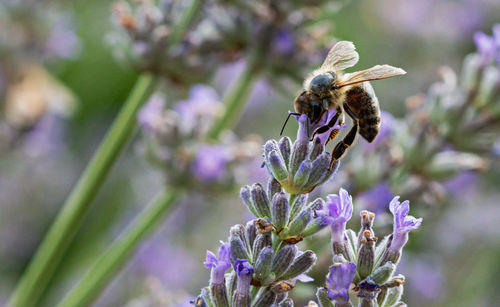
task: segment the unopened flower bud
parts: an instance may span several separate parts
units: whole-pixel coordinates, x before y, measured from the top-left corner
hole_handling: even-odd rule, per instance
[[[232,236],[231,235],[230,240],[231,263],[233,263],[238,259],[249,259],[249,255],[244,243],[243,243],[242,239],[238,236]]]
[[[253,219],[252,221],[247,222],[246,227],[246,235],[248,243],[248,246],[253,247],[254,241],[256,236],[257,236],[255,223]]]
[[[259,215],[259,217],[271,217],[270,210],[270,206],[269,201],[265,192],[263,188],[260,184],[257,183],[252,186],[251,192],[252,200],[256,210]]]
[[[283,235],[287,237],[292,236],[292,237],[297,236],[299,236],[303,230],[307,227],[312,218],[312,213],[310,209],[306,209],[302,211],[301,211],[297,217],[291,222],[287,231]]]
[[[391,262],[387,262],[382,266],[381,266],[374,270],[373,274],[371,275],[371,279],[376,283],[380,285],[382,285],[390,279],[395,270],[396,266],[396,265]]]
[[[265,283],[271,273],[272,264],[273,258],[273,249],[270,247],[264,247],[260,252],[256,259],[254,268],[255,270],[255,278],[262,283]]]
[[[253,215],[257,217],[259,216],[255,207],[252,200],[251,195],[251,187],[247,185],[245,186],[243,186],[240,191],[240,195],[244,203],[249,210]]]
[[[237,259],[233,265],[234,270],[238,276],[237,281],[237,287],[235,292],[233,296],[232,305],[234,307],[250,307],[251,301],[250,288],[250,284],[254,271],[252,265],[246,260]]]
[[[292,143],[289,137],[284,137],[280,139],[279,144],[279,148],[282,156],[284,160],[286,165],[289,165],[291,152]]]
[[[312,170],[312,163],[306,160],[301,163],[293,179],[294,183],[297,187],[301,187],[305,186],[309,178],[310,174]]]
[[[290,266],[298,250],[297,246],[295,245],[288,245],[279,250],[274,258],[272,265],[272,271],[277,277],[283,274]]]
[[[289,218],[289,206],[287,197],[285,193],[280,192],[275,195],[272,202],[271,214],[272,218],[272,222],[277,231],[281,231],[285,227],[288,222]]]
[[[257,297],[252,305],[252,307],[268,307],[273,305],[276,299],[276,295],[270,288],[266,288],[261,291]]]
[[[363,300],[366,300],[366,303],[370,303],[369,301],[375,300],[375,299],[377,295],[379,291],[380,293],[380,286],[376,283],[369,278],[371,277],[368,277],[357,284],[359,289],[358,293],[358,297],[363,298]]]
[[[293,144],[293,147],[290,159],[290,173],[293,177],[298,170],[301,164],[306,158],[308,154],[308,144],[306,143],[298,142],[298,141]]]
[[[310,152],[309,159],[312,161],[316,159],[319,155],[323,153],[324,149],[324,145],[322,143],[320,138],[316,136],[312,143],[310,143]]]
[[[334,307],[334,305],[332,301],[330,299],[328,295],[328,291],[324,288],[318,288],[317,293],[316,291],[316,296],[318,300],[320,307]]]
[[[210,286],[210,290],[211,296],[214,306],[228,307],[229,305],[227,297],[226,286],[224,283],[218,284],[213,284],[213,282]]]
[[[253,259],[256,259],[260,252],[264,247],[271,247],[272,245],[271,233],[267,231],[267,233],[258,234],[254,242],[253,249]]]
[[[306,205],[307,203],[308,198],[308,194],[300,194],[294,198],[290,204],[290,219],[294,219],[302,210]]]
[[[246,243],[247,243],[246,232],[245,226],[241,224],[239,224],[232,226],[230,229],[230,236],[236,236],[240,237],[243,242],[247,248]]]
[[[383,303],[383,306],[394,306],[401,298],[404,290],[403,285],[398,286],[390,288],[387,289],[387,294],[385,295],[385,299]]]
[[[272,177],[268,179],[267,190],[268,197],[269,199],[273,199],[274,195],[277,193],[282,192],[282,188],[278,181],[274,178]]]
[[[292,279],[292,278],[296,277],[301,274],[306,272],[313,266],[317,258],[313,251],[308,250],[300,255],[296,258],[294,260],[290,266],[286,271],[280,278],[284,280]]]
[[[235,290],[236,288],[237,280],[237,276],[235,271],[232,271],[232,272],[225,275],[226,284],[227,294],[229,298],[232,298]]]
[[[288,173],[285,163],[283,159],[278,152],[274,151],[271,151],[268,156],[267,162],[268,161],[267,165],[272,173],[273,177],[277,179],[280,183],[281,182],[287,179],[289,174]]]
[[[361,279],[363,279],[371,274],[373,269],[375,254],[375,243],[377,238],[373,236],[371,230],[365,230],[363,234],[364,234],[364,238],[360,242],[361,244],[358,251],[358,260],[357,265],[358,269],[358,273]]]
[[[319,216],[311,220],[305,229],[301,234],[304,237],[310,236],[318,232],[324,228],[329,225],[325,221],[327,217],[323,215],[324,216]]]

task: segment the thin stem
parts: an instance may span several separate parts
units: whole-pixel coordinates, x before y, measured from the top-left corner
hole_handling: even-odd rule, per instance
[[[172,208],[172,204],[177,200],[180,195],[178,192],[169,192],[163,191],[156,196],[152,201],[134,220],[131,224],[93,264],[79,281],[57,306],[64,307],[90,306],[114,275],[126,262],[135,250],[137,246],[141,241],[158,223],[168,210]]]
[[[247,100],[247,98],[258,75],[259,67],[255,61],[250,61],[237,82],[224,99],[226,110],[220,121],[214,124],[208,135],[209,139],[216,140],[219,135],[224,129],[232,127],[238,120]]]
[[[151,75],[142,75],[138,79],[125,103],[100,146],[85,170],[77,184],[73,189],[29,264],[10,299],[8,305],[12,307],[34,306],[45,289],[78,229],[92,202],[117,159],[136,130],[136,123],[135,118],[136,114],[150,93],[155,81]]]
[[[204,0],[192,0],[191,4],[186,10],[183,17],[175,27],[171,35],[169,43],[170,46],[174,45],[180,42],[189,27],[194,19],[197,15],[200,10]]]

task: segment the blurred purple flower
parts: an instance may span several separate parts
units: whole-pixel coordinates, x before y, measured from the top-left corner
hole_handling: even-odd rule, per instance
[[[183,121],[195,121],[199,116],[214,115],[220,114],[219,113],[221,106],[220,98],[215,89],[209,86],[201,84],[191,86],[188,99],[177,102],[174,109],[178,112]]]
[[[408,232],[415,229],[418,229],[422,222],[423,218],[416,218],[412,216],[407,215],[410,209],[409,205],[409,201],[407,200],[402,203],[399,202],[399,196],[397,196],[389,203],[389,208],[394,217],[393,234],[392,240],[389,247],[389,250],[401,253],[401,250],[408,240]]]
[[[156,131],[161,122],[162,122],[163,118],[162,114],[165,106],[165,100],[163,96],[158,94],[155,94],[149,99],[139,112],[137,117],[139,125],[144,129],[147,133],[152,134]]]
[[[463,172],[457,175],[451,179],[443,183],[444,186],[449,193],[455,197],[461,197],[461,196],[474,194],[476,192],[479,182],[479,178],[477,173],[472,171],[466,171],[468,172]]]
[[[363,142],[363,149],[366,151],[372,151],[381,145],[393,134],[395,130],[396,120],[392,114],[388,112],[381,111],[381,120],[379,132],[377,136],[372,143],[368,143],[367,141],[362,138]]]
[[[38,121],[32,130],[28,132],[25,138],[23,148],[24,152],[31,157],[39,157],[60,152],[65,148],[63,137],[64,137],[64,125],[63,120],[52,114],[46,114]]]
[[[218,258],[210,251],[206,251],[206,260],[204,264],[206,268],[212,268],[211,275],[211,283],[220,284],[224,281],[224,277],[225,271],[231,267],[230,258],[230,250],[229,243],[223,242],[221,240],[221,246],[218,252]]]
[[[350,262],[346,263],[339,263],[332,265],[329,269],[329,273],[326,280],[326,284],[328,289],[328,293],[329,297],[333,300],[341,301],[349,301],[348,291],[349,287],[353,280],[356,272],[356,264]]]
[[[370,189],[359,194],[359,199],[365,204],[364,209],[368,210],[377,214],[383,212],[387,209],[387,204],[394,198],[394,194],[392,192],[390,186],[386,183],[388,182],[384,182],[377,185]]]
[[[78,55],[80,47],[80,43],[79,39],[74,30],[74,26],[70,23],[72,22],[67,18],[60,18],[52,28],[47,41],[46,42],[47,55],[51,57],[55,57],[54,56],[67,59],[73,59]]]
[[[139,270],[147,275],[151,275],[155,276],[161,280],[162,284],[169,288],[183,289],[191,279],[187,276],[193,275],[195,268],[195,260],[187,251],[182,248],[167,244],[158,239],[154,239],[140,247],[135,263],[138,265]]]
[[[274,35],[273,44],[273,48],[277,53],[285,55],[289,55],[293,54],[294,50],[294,46],[295,46],[293,34],[289,29],[281,29]]]
[[[407,278],[407,284],[411,289],[411,293],[414,293],[420,299],[434,300],[439,298],[442,293],[445,282],[445,278],[443,275],[441,267],[435,264],[430,261],[417,259],[411,261],[404,256],[398,267],[398,271],[403,272]]]
[[[494,58],[498,48],[494,37],[491,37],[482,32],[475,32],[474,35],[474,41],[476,45],[478,52],[481,57],[481,60],[484,66],[485,65],[489,64]]]
[[[353,205],[352,202],[352,196],[349,195],[347,191],[341,188],[339,192],[339,195],[331,194],[326,197],[325,209],[329,217],[324,222],[329,224],[331,228],[331,234],[333,242],[342,243],[344,242],[344,233],[347,221],[349,221],[352,216]]]
[[[228,161],[230,157],[230,153],[227,147],[220,145],[216,145],[202,144],[198,149],[195,160],[191,168],[192,173],[201,180],[206,182],[210,181],[214,181],[220,179],[226,175],[226,166]]]

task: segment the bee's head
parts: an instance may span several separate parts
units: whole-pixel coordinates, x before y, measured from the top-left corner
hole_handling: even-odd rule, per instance
[[[335,72],[332,71],[327,73],[321,74],[318,75],[313,78],[310,83],[310,90],[319,95],[327,93],[333,89],[336,76]]]

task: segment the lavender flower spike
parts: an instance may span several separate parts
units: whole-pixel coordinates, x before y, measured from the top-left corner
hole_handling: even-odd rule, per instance
[[[338,195],[328,195],[326,199],[326,208],[328,217],[324,222],[329,224],[331,229],[331,235],[333,247],[334,254],[345,254],[344,241],[344,233],[347,221],[349,221],[352,216],[353,205],[352,204],[352,196],[349,195],[347,191],[341,188]]]
[[[348,291],[356,273],[356,264],[349,262],[346,263],[339,263],[335,264],[330,267],[328,276],[326,280],[326,285],[328,289],[328,295],[331,299],[336,301],[339,306],[349,306],[349,300]]]
[[[416,218],[412,216],[408,216],[409,208],[409,201],[399,202],[399,196],[397,196],[389,203],[389,208],[394,217],[393,220],[393,228],[392,239],[388,248],[385,255],[384,260],[388,260],[394,263],[398,261],[403,247],[408,240],[408,232],[415,229],[419,228],[422,222],[422,218]]]
[[[218,251],[219,259],[211,251],[207,251],[206,256],[206,260],[204,264],[206,268],[212,268],[211,275],[211,284],[220,284],[224,282],[224,277],[225,271],[231,267],[230,256],[230,247],[229,243],[223,242],[221,240],[221,246]]]
[[[250,284],[254,270],[252,265],[246,260],[238,259],[233,263],[233,268],[237,275],[237,287],[233,298],[233,302],[232,306],[237,307],[249,307],[251,302],[250,289]]]

